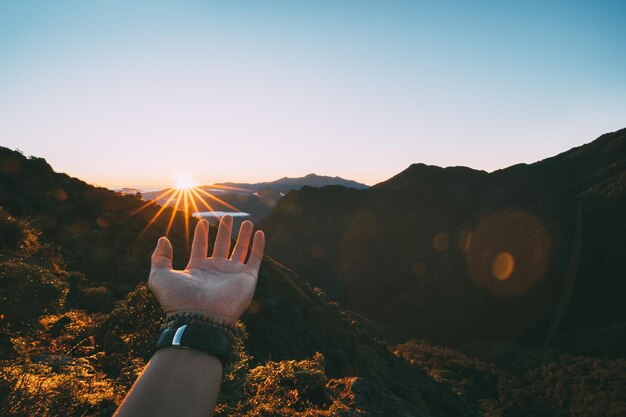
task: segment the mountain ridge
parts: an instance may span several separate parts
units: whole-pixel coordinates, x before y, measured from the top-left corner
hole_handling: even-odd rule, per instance
[[[305,188],[288,194],[260,224],[269,231],[270,255],[290,266],[314,285],[318,285],[333,298],[376,321],[389,322],[406,335],[445,344],[469,343],[474,338],[501,338],[508,341],[544,341],[556,322],[559,331],[579,330],[626,319],[626,314],[618,299],[625,292],[617,277],[623,266],[619,254],[626,249],[612,231],[626,231],[626,225],[619,208],[626,210],[626,128],[600,136],[594,141],[532,164],[520,164],[489,173],[464,167],[444,168],[414,164],[388,180],[358,192]],[[491,265],[498,254],[513,251],[515,266],[510,280],[493,280]],[[592,246],[611,253],[611,263],[599,263],[588,253]],[[533,261],[531,248],[543,247],[540,261]],[[584,311],[585,299],[592,300],[593,314]],[[509,322],[492,318],[503,314],[509,316]],[[525,238],[516,245],[513,231]],[[565,312],[556,314],[563,302],[568,306]],[[571,296],[563,296],[569,285],[573,286]],[[593,279],[595,270],[607,272]],[[383,285],[376,276],[388,276]]]
[[[253,189],[258,191],[267,188],[271,188],[285,192],[294,189],[298,189],[304,186],[321,187],[329,185],[341,185],[349,188],[364,189],[369,187],[368,185],[352,180],[345,179],[338,176],[327,176],[311,173],[301,177],[283,177],[276,180],[256,183],[240,183],[230,182],[216,183],[215,185],[229,186],[233,187]]]

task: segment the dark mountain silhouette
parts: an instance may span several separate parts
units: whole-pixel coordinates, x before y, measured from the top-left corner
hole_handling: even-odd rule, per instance
[[[626,129],[600,136],[596,141],[533,164],[521,164],[490,173],[463,167],[444,168],[415,164],[388,180],[361,191],[333,185],[317,189],[309,187],[289,192],[259,226],[268,231],[268,254],[294,269],[307,281],[322,288],[331,298],[395,330],[385,335],[396,340],[422,338],[446,345],[466,346],[486,341],[557,344],[579,351],[622,352],[626,345],[626,279],[626,215]]]

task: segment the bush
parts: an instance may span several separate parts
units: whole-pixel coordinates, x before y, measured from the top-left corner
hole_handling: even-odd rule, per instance
[[[41,232],[32,226],[30,221],[23,219],[18,221],[5,211],[3,207],[0,207],[0,252],[14,252],[23,255],[29,255],[34,253],[40,249],[39,238]]]
[[[344,386],[335,380],[328,380],[324,370],[324,356],[317,352],[313,357],[299,361],[291,360],[286,360],[278,362],[270,361],[261,366],[257,366],[239,377],[243,383],[240,396],[229,395],[230,402],[220,402],[216,409],[215,416],[233,416],[238,417],[249,416],[266,417],[295,416],[335,416],[339,417],[357,416],[364,415],[352,409],[346,402],[343,394]]]
[[[90,312],[103,312],[110,311],[114,306],[116,300],[111,291],[105,287],[100,286],[98,287],[89,287],[80,289],[74,301],[74,307],[78,309],[84,309]]]
[[[11,262],[0,262],[0,313],[3,317],[5,322],[18,327],[28,324],[43,314],[60,310],[63,305],[67,289],[66,281],[50,273],[50,271],[40,267],[31,265],[16,260]]]
[[[2,395],[6,398],[0,406],[0,415],[10,417],[23,417],[38,416],[43,417],[70,416],[82,416],[97,410],[109,412],[105,414],[110,416],[116,408],[115,404],[121,400],[121,390],[103,374],[97,371],[84,359],[76,359],[59,355],[51,355],[41,358],[38,362],[24,361],[10,364],[0,362],[0,383],[4,388]]]

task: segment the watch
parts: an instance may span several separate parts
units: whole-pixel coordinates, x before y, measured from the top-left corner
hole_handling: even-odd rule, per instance
[[[218,358],[224,367],[229,362],[232,349],[232,339],[228,336],[216,326],[195,325],[189,324],[184,324],[176,327],[168,327],[163,330],[158,339],[155,348],[153,352],[163,347],[167,347],[190,348],[200,350]]]

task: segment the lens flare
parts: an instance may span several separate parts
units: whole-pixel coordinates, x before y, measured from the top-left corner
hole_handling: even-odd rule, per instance
[[[494,275],[498,280],[503,281],[507,280],[513,272],[514,268],[514,259],[512,255],[508,252],[502,252],[497,255],[492,264],[492,271]]]
[[[446,251],[449,245],[450,241],[449,235],[447,233],[443,232],[439,232],[434,236],[433,241],[433,248],[436,250],[440,252]]]
[[[471,278],[489,291],[495,296],[503,297],[524,295],[543,278],[547,270],[550,257],[551,238],[541,220],[532,214],[519,210],[508,209],[488,215],[480,221],[471,235],[471,242],[467,247],[465,254],[468,273]]]

